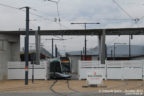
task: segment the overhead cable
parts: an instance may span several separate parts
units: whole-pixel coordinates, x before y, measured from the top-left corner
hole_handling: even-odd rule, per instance
[[[121,6],[116,0],[112,0],[124,13],[132,19],[134,18]]]

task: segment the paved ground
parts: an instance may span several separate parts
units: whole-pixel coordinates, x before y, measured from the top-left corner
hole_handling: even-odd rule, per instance
[[[138,80],[108,80],[103,82],[103,85],[99,85],[98,87],[87,87],[87,83],[86,80],[57,80],[59,81],[51,80],[46,80],[48,81],[42,80],[36,80],[34,84],[31,83],[31,79],[29,82],[29,85],[24,86],[24,80],[8,80],[6,81],[0,81],[0,96],[123,96],[127,95],[132,96],[144,96],[144,81]]]
[[[128,94],[130,95],[123,93],[81,93],[83,92],[77,93],[66,93],[58,94],[52,93],[40,92],[36,93],[38,92],[34,93],[0,93],[0,96],[144,96],[144,95],[140,94],[139,95],[137,94]]]

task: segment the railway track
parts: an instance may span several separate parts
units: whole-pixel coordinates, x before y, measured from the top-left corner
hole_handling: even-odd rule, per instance
[[[71,88],[69,82],[69,80],[67,80],[67,83],[66,81],[68,89],[74,92],[80,92],[76,90]]]
[[[57,95],[62,96],[68,96],[68,94],[60,93],[60,92],[55,91],[53,88],[56,84],[58,81],[59,80],[55,80],[52,84],[49,89],[54,93]],[[66,80],[67,88],[72,91],[72,93],[68,93],[71,94],[78,92],[77,93],[80,91],[75,90],[70,87],[69,80]]]

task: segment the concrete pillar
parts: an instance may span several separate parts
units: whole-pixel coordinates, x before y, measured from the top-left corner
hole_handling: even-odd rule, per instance
[[[37,30],[35,34],[35,38],[36,50],[36,65],[39,65],[40,63],[40,35],[39,35]]]
[[[19,61],[20,59],[20,36],[18,35],[8,35],[0,34],[0,80],[6,80],[8,76],[8,61]]]
[[[100,59],[101,57],[101,35],[98,35],[98,52],[99,50],[98,60],[102,60]]]
[[[105,64],[105,28],[102,32],[101,39],[101,56],[100,61],[101,59],[101,64]]]
[[[8,47],[8,41],[5,39],[1,39],[0,42],[0,80],[6,80],[8,75],[7,63],[9,58],[8,57],[8,49],[7,51]]]
[[[38,54],[38,60],[40,65],[40,59],[41,55],[40,57],[41,51],[41,46],[42,48],[41,43],[41,35],[38,35],[38,51],[39,49]]]
[[[11,50],[11,60],[8,61],[20,61],[20,36],[18,35],[13,37],[13,39],[14,37],[16,41],[14,42],[8,42],[11,44],[11,48],[10,46]]]

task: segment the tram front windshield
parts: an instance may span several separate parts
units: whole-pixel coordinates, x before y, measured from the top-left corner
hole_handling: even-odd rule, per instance
[[[52,62],[50,66],[50,72],[60,72],[61,74],[61,69],[60,62]]]
[[[62,72],[70,72],[70,63],[61,63],[62,67]]]
[[[61,60],[62,72],[71,72],[71,66],[70,61],[68,57],[61,57],[60,60]]]

